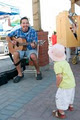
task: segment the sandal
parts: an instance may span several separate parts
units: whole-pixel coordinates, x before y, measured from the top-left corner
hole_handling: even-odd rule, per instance
[[[69,106],[68,109],[69,111],[73,111],[74,109],[74,107],[73,106]]]
[[[13,81],[14,83],[18,83],[24,76],[24,74],[21,76],[17,76]]]
[[[42,80],[42,73],[41,72],[37,74],[36,80]]]
[[[53,116],[57,117],[55,118],[65,119],[66,117],[66,115],[65,114],[61,114],[58,110],[53,110]]]

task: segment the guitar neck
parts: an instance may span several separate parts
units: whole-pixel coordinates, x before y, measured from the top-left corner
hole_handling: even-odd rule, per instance
[[[15,38],[15,37],[12,37],[10,41],[12,42],[12,39],[13,41],[17,41],[17,46],[27,46],[27,45],[31,45],[31,43],[35,43],[37,45],[39,44],[41,46],[46,42],[46,40],[39,40],[37,43],[34,41],[33,42],[26,42],[26,40],[21,38]],[[25,41],[25,42],[22,42],[22,41]],[[21,42],[20,42],[21,41]]]
[[[37,42],[33,42],[34,43],[37,45],[39,44],[41,46],[47,41],[45,40],[40,40],[36,43]],[[31,45],[32,42],[25,42],[27,43],[19,43],[19,46],[24,46]]]
[[[20,47],[21,46],[26,46],[31,44],[29,43],[18,43]]]

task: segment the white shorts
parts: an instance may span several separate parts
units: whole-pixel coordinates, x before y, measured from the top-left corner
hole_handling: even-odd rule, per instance
[[[56,105],[57,109],[66,110],[68,109],[69,105],[69,104],[73,104],[74,100],[75,90],[75,88],[65,89],[58,88],[56,95]]]

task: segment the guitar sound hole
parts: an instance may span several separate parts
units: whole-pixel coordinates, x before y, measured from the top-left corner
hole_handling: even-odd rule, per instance
[[[13,47],[14,48],[15,48],[14,44]]]
[[[16,46],[19,47],[19,42],[18,43],[17,41]]]

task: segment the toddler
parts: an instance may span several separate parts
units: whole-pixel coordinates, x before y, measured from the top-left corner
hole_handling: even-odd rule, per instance
[[[57,110],[53,110],[53,114],[55,117],[63,119],[66,118],[65,111],[66,110],[74,111],[73,104],[75,92],[75,79],[73,73],[69,64],[66,60],[65,49],[63,45],[56,43],[58,44],[56,44],[50,48],[48,52],[49,56],[54,62],[54,71],[56,75],[56,84],[58,88],[56,94],[55,99],[56,97],[56,104]]]

